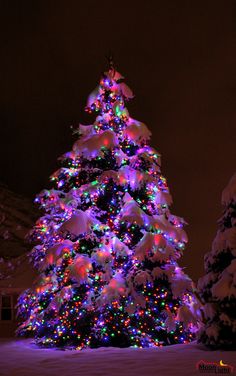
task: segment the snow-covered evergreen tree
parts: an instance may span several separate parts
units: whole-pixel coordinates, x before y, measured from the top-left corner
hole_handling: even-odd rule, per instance
[[[198,285],[199,291],[204,303],[203,310],[205,322],[199,333],[199,341],[211,347],[228,348],[236,347],[236,172],[222,193],[222,203],[224,207],[223,215],[218,222],[219,226],[216,237],[213,242],[211,251],[205,255],[205,267],[206,275],[199,280]]]
[[[188,342],[192,340],[196,319],[193,314],[195,299],[192,293],[192,281],[179,267],[177,261],[181,255],[188,238],[183,230],[184,220],[170,213],[169,206],[172,201],[166,181],[161,173],[159,153],[149,145],[150,132],[145,124],[132,118],[124,104],[133,97],[133,93],[125,83],[122,75],[110,64],[109,70],[103,74],[98,87],[89,96],[86,110],[96,114],[95,122],[90,125],[80,125],[77,131],[78,137],[71,151],[60,157],[62,167],[51,176],[53,188],[40,193],[36,199],[45,213],[37,222],[31,234],[31,239],[37,243],[31,253],[31,257],[40,274],[33,287],[22,294],[18,302],[19,314],[23,321],[18,330],[19,335],[32,334],[40,346],[74,346],[79,348],[105,346],[131,346],[146,347]]]

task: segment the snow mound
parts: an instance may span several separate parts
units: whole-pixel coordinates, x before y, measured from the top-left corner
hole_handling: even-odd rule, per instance
[[[81,351],[63,351],[47,349],[40,349],[33,345],[31,339],[19,340],[12,339],[10,340],[1,340],[0,345],[0,350],[1,356],[0,363],[1,369],[0,376],[56,376],[60,375],[67,376],[76,376],[80,375],[87,376],[141,376],[145,375],[152,376],[190,376],[200,375],[200,373],[196,366],[199,361],[219,363],[221,359],[224,364],[232,365],[235,370],[236,364],[236,352],[232,351],[225,352],[219,351],[207,351],[201,346],[193,342],[191,344],[175,345],[158,348],[148,348],[144,349],[132,348],[111,348],[88,349]]]

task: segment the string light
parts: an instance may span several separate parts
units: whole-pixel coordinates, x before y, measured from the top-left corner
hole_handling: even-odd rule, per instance
[[[111,346],[157,347],[177,343],[186,343],[194,339],[192,322],[185,325],[178,318],[179,308],[190,306],[193,299],[186,276],[180,270],[176,261],[185,246],[186,241],[182,228],[184,223],[182,219],[171,215],[169,209],[170,195],[166,180],[160,173],[160,154],[148,145],[150,133],[145,125],[131,118],[125,105],[126,101],[132,97],[132,92],[124,83],[121,75],[112,68],[102,78],[98,88],[88,99],[87,113],[95,112],[97,116],[93,125],[79,127],[77,131],[79,138],[74,145],[72,151],[60,157],[61,167],[51,177],[52,189],[41,192],[35,200],[46,214],[38,220],[30,235],[31,240],[38,243],[31,252],[31,258],[41,274],[35,285],[20,296],[18,303],[18,309],[22,322],[18,329],[18,335],[33,334],[38,345],[48,347],[64,347],[82,349],[86,347]],[[176,296],[172,289],[178,284],[178,280],[182,282],[186,281],[186,288]],[[153,235],[147,245],[143,240],[148,233]],[[125,214],[124,207],[130,205]],[[140,273],[145,272],[145,279]]]

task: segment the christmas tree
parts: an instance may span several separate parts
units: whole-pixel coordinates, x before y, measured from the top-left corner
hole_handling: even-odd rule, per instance
[[[177,264],[188,239],[183,229],[184,220],[170,213],[169,207],[172,201],[166,181],[160,171],[160,154],[149,145],[150,132],[146,125],[132,118],[124,104],[133,97],[132,91],[124,82],[123,78],[110,61],[109,70],[102,75],[99,85],[88,98],[86,110],[97,115],[95,121],[92,125],[80,125],[75,132],[78,136],[71,151],[60,157],[61,168],[51,176],[52,189],[42,191],[36,199],[44,211],[44,215],[38,220],[30,236],[35,245],[30,255],[36,268],[40,271],[40,276],[32,288],[24,292],[19,298],[18,309],[22,322],[18,329],[18,335],[33,335],[38,345],[50,347],[73,347],[126,346],[149,347],[188,342],[193,339],[197,321],[192,311],[196,302],[192,290],[192,281]]]
[[[204,303],[203,310],[205,321],[203,326],[199,332],[199,341],[210,347],[217,348],[229,348],[236,347],[236,173],[231,179],[229,183],[222,193],[222,203],[224,207],[223,215],[218,222],[219,226],[217,233],[212,245],[212,250],[205,255],[205,267],[206,275],[200,279],[198,283],[199,291]]]

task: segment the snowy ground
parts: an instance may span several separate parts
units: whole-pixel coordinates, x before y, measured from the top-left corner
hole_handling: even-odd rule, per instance
[[[201,360],[215,362],[219,364],[220,360],[233,366],[234,370],[233,374],[236,374],[236,352],[211,351],[207,351],[195,343],[187,345],[176,345],[154,349],[140,349],[128,348],[124,349],[116,348],[102,348],[94,350],[89,349],[81,351],[67,351],[44,349],[38,349],[32,344],[32,340],[27,339],[23,340],[7,339],[0,341],[0,376],[55,376],[72,376],[76,375],[83,376],[154,376],[169,376],[174,375],[189,376],[202,374],[196,368],[196,363]]]

